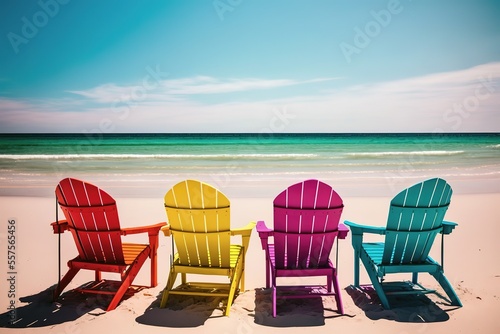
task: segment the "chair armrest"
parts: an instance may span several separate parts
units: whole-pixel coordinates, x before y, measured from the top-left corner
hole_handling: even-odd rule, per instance
[[[273,231],[273,230],[267,227],[264,221],[258,221],[256,225],[256,229],[259,234],[262,233],[266,234],[274,232]]]
[[[256,224],[255,222],[250,222],[245,226],[241,228],[239,228],[231,229],[231,236],[240,235],[242,236],[242,244],[245,256],[248,249],[251,233]]]
[[[67,221],[65,220],[61,220],[56,222],[51,223],[51,225],[53,229],[53,233],[56,234],[65,233],[63,232],[69,230],[69,225]]]
[[[351,238],[353,249],[354,247],[355,252],[359,252],[361,248],[363,241],[363,234],[366,233],[385,235],[386,231],[385,227],[378,227],[362,225],[357,224],[353,222],[348,221],[344,221],[345,225],[349,226],[352,234]]]
[[[442,224],[442,231],[441,233],[445,235],[451,234],[451,233],[453,230],[458,224],[453,222],[445,221],[443,221]]]
[[[237,235],[241,235],[245,237],[248,236],[250,236],[253,229],[256,225],[256,223],[255,222],[251,222],[245,226],[241,228],[239,228],[231,229],[231,235],[233,236]]]
[[[256,229],[259,235],[259,237],[261,241],[262,249],[266,250],[268,245],[268,238],[272,236],[274,231],[266,226],[266,225],[264,221],[258,221],[256,227]]]
[[[128,235],[132,234],[147,233],[150,235],[158,235],[161,228],[167,224],[165,222],[161,222],[153,225],[143,226],[138,227],[122,228],[121,230],[121,234],[125,236]]]
[[[379,227],[363,225],[357,224],[353,222],[348,221],[344,221],[345,225],[349,226],[351,231],[353,235],[361,235],[364,233],[369,233],[374,234],[385,235],[386,231],[386,227]]]
[[[347,237],[349,230],[344,224],[340,223],[338,227],[338,239],[345,239]]]
[[[124,236],[131,234],[148,233],[149,244],[152,251],[153,257],[156,258],[156,249],[158,248],[159,230],[167,224],[165,222],[161,222],[153,225],[144,226],[140,227],[124,228],[121,231]],[[152,282],[152,286],[156,286],[156,282]]]

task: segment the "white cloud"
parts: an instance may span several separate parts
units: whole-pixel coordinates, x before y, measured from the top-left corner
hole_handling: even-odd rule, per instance
[[[74,99],[35,101],[0,100],[0,132],[26,132],[30,131],[55,132],[237,132],[259,132],[263,131],[302,132],[420,132],[444,131],[448,132],[487,131],[500,131],[500,63],[490,63],[463,70],[434,74],[395,81],[341,88],[317,95],[291,96],[287,98],[258,100],[247,102],[226,99],[223,93],[262,90],[332,80],[328,78],[303,81],[287,79],[234,79],[226,80],[209,77],[199,77],[165,80],[148,90],[139,85],[126,87],[110,84],[83,91],[72,91],[80,97]],[[200,102],[194,97],[201,94],[217,94],[220,102],[208,104]]]
[[[162,84],[168,94],[174,94],[184,95],[199,94],[217,94],[255,90],[264,89],[269,89],[304,84],[315,82],[335,80],[332,78],[314,79],[314,80],[299,81],[287,79],[280,79],[270,80],[250,78],[248,79],[236,79],[222,80],[209,77],[197,77],[192,79],[170,80],[166,81]]]
[[[120,86],[113,84],[105,84],[100,86],[86,90],[68,91],[68,92],[82,96],[100,103],[111,103],[118,100],[124,99],[129,100],[131,97],[134,91],[140,89],[140,86]]]
[[[177,101],[182,99],[189,95],[212,94],[219,94],[269,89],[326,81],[336,80],[333,78],[321,78],[301,81],[286,79],[259,79],[255,78],[235,79],[221,79],[205,76],[198,76],[190,78],[184,78],[167,80],[163,80],[154,85],[150,85],[145,83],[141,85],[121,86],[114,84],[106,84],[86,90],[68,91],[71,93],[76,94],[101,103],[113,103],[117,101],[129,101],[138,100],[143,95],[153,96],[162,101]]]
[[[437,73],[414,78],[411,78],[389,82],[381,83],[371,86],[360,86],[361,89],[368,87],[375,92],[381,92],[394,94],[399,93],[404,93],[408,94],[412,93],[423,94],[436,93],[449,94],[454,92],[462,94],[467,89],[475,88],[477,84],[481,84],[485,83],[490,89],[500,77],[500,63],[490,63],[463,70],[449,72]]]

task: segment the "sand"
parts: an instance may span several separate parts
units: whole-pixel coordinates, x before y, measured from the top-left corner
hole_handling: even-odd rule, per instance
[[[159,309],[159,297],[167,278],[171,245],[168,237],[161,236],[158,254],[159,286],[136,292],[133,296],[121,302],[115,311],[105,312],[106,301],[99,297],[78,294],[67,290],[57,304],[50,301],[50,293],[58,279],[58,236],[53,234],[49,224],[55,220],[55,199],[48,197],[0,197],[0,266],[2,274],[0,289],[0,327],[7,327],[9,306],[12,300],[16,307],[14,327],[24,328],[23,333],[104,333],[108,330],[119,333],[164,333],[174,330],[181,333],[271,333],[279,332],[300,333],[304,330],[315,332],[359,333],[364,332],[403,333],[496,333],[500,332],[500,320],[494,318],[500,309],[500,245],[497,238],[500,233],[500,193],[478,194],[465,194],[455,193],[445,219],[460,224],[445,240],[445,274],[453,285],[463,304],[461,308],[451,306],[439,296],[411,297],[398,301],[393,309],[385,310],[370,295],[351,288],[353,277],[353,253],[350,236],[339,244],[339,277],[345,311],[343,317],[337,313],[333,297],[289,302],[279,305],[277,317],[272,319],[270,294],[265,289],[264,252],[261,248],[257,232],[252,235],[246,263],[246,289],[236,298],[229,317],[223,316],[217,300],[206,298],[174,297],[166,309]],[[117,200],[122,227],[152,224],[166,220],[162,198],[135,198],[114,196]],[[345,208],[341,219],[372,225],[384,226],[390,197],[344,197]],[[241,227],[251,221],[264,220],[272,226],[272,196],[256,198],[239,197],[232,199],[231,216],[233,227]],[[9,274],[7,255],[9,221],[15,221],[16,233],[15,275]],[[66,271],[66,262],[77,254],[69,232],[61,236],[62,273]],[[91,272],[80,272],[68,288],[73,288],[93,279]],[[148,284],[149,265],[147,262],[136,279],[135,284]],[[438,292],[444,293],[430,275],[422,274],[419,279],[425,286],[437,288]],[[436,259],[440,256],[439,241],[431,252]],[[362,268],[361,283],[370,283]],[[129,242],[142,240],[135,236],[126,238]],[[0,332],[13,332],[17,329],[1,328]],[[13,275],[15,283],[14,290],[10,288]],[[14,298],[8,290],[16,292]]]

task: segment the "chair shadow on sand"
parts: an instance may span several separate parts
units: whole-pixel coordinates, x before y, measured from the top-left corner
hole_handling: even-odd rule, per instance
[[[312,296],[311,298],[289,299],[278,299],[277,304],[277,318],[272,317],[272,298],[270,289],[255,289],[255,307],[254,322],[260,325],[272,327],[304,327],[325,326],[325,319],[343,317],[337,312],[335,301],[333,297]]]
[[[223,308],[221,305],[222,297],[191,296],[183,295],[171,295],[165,308],[160,308],[160,304],[162,293],[161,291],[156,299],[148,306],[143,315],[136,318],[136,322],[140,324],[152,326],[177,328],[196,327],[202,326],[208,319],[212,318],[223,317]]]
[[[345,288],[347,293],[352,299],[355,305],[361,309],[369,319],[374,320],[381,320],[379,319],[392,320],[398,322],[418,323],[429,322],[443,322],[449,320],[449,316],[447,312],[453,309],[444,310],[437,304],[448,305],[443,297],[437,294],[434,294],[443,299],[443,302],[435,302],[429,298],[424,294],[389,295],[388,297],[391,304],[391,309],[384,309],[381,304],[376,292],[371,286],[365,286],[361,289],[355,287],[351,285]],[[395,290],[405,290],[412,289],[411,284],[407,282],[399,282],[391,287]]]
[[[52,298],[56,285],[54,285],[34,295],[19,298],[21,303],[27,303],[26,305],[18,306],[13,314],[8,312],[0,314],[0,327],[13,328],[32,328],[52,326],[76,320],[86,314],[97,316],[104,314],[111,297],[100,295],[87,295],[71,290],[66,292],[59,297],[57,302],[53,302]],[[126,295],[124,299],[126,299],[131,295]]]

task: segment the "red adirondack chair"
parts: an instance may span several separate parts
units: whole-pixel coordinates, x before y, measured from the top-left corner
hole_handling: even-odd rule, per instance
[[[269,229],[263,221],[258,222],[256,228],[261,240],[262,247],[266,253],[266,288],[272,287],[273,317],[276,317],[276,298],[310,298],[318,295],[323,296],[334,295],[339,313],[344,314],[337,276],[336,268],[330,259],[330,254],[336,238],[345,239],[349,230],[342,224],[338,224],[343,208],[343,202],[339,195],[328,185],[317,180],[307,180],[291,186],[279,194],[274,201],[274,229]],[[277,277],[307,277],[309,276],[326,276],[326,284],[315,286],[277,286]]]
[[[109,311],[115,309],[124,296],[132,287],[132,283],[147,258],[151,258],[151,287],[157,286],[157,270],[156,257],[159,229],[166,224],[162,223],[148,226],[128,228],[120,228],[116,202],[109,194],[93,185],[76,179],[66,178],[61,181],[56,188],[56,197],[66,219],[52,223],[54,233],[62,233],[68,229],[72,234],[78,251],[78,256],[68,262],[69,270],[60,281],[54,292],[54,300],[57,300],[64,289],[81,269],[85,269],[95,271],[95,280],[75,290],[82,292],[114,295],[106,310]],[[138,233],[147,233],[149,238],[149,244],[123,243],[122,236]],[[120,274],[120,281],[101,280],[101,272],[107,272]],[[109,283],[118,283],[118,288],[112,291],[108,291]]]

